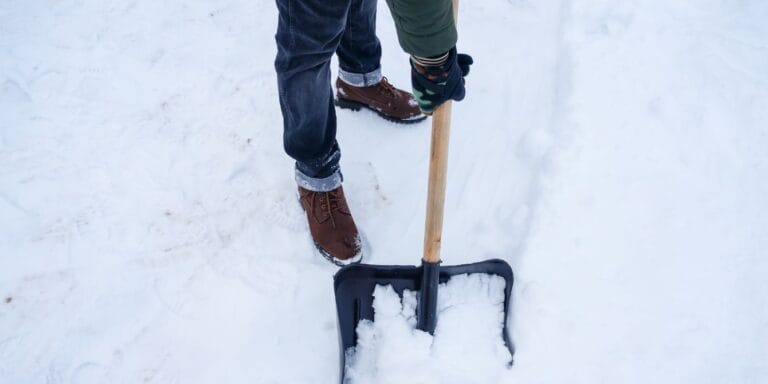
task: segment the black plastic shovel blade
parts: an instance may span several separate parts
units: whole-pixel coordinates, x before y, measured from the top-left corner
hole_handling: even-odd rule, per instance
[[[421,266],[385,266],[358,264],[343,267],[334,275],[334,286],[336,301],[340,348],[341,382],[344,383],[345,359],[347,349],[357,344],[357,336],[356,331],[358,323],[363,319],[374,321],[373,296],[374,289],[378,285],[391,285],[396,292],[402,296],[404,290],[417,291],[421,289],[423,271]],[[497,275],[505,279],[506,284],[505,289],[504,312],[507,320],[511,299],[511,292],[514,278],[512,269],[505,261],[498,259],[493,259],[486,261],[468,264],[452,266],[440,266],[439,273],[439,282],[443,283],[456,275],[481,273],[482,274]],[[503,326],[503,337],[510,354],[514,356],[514,348],[510,338],[506,320]]]

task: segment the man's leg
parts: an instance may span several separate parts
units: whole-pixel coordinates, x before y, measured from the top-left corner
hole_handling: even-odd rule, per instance
[[[286,153],[296,160],[297,180],[304,188],[320,191],[332,190],[342,184],[338,165],[340,155],[336,139],[336,117],[332,102],[332,90],[330,82],[330,60],[338,45],[345,24],[347,7],[346,1],[302,0],[277,0],[279,19],[276,37],[278,51],[275,63],[277,73],[280,105],[284,120],[284,145]]]
[[[346,203],[341,184],[342,180],[339,164],[340,153],[336,138],[336,121],[330,77],[330,60],[338,45],[344,30],[349,6],[348,0],[276,0],[279,11],[278,29],[276,35],[278,51],[275,64],[277,74],[280,104],[284,122],[283,142],[286,153],[296,160],[295,176],[299,186],[300,200],[306,212],[310,231],[316,245],[323,255],[339,265],[359,261],[361,254],[359,235]]]
[[[371,86],[377,84],[382,79],[380,62],[381,56],[381,46],[375,32],[376,26],[376,0],[351,0],[345,30],[337,50],[339,62],[339,77],[351,85],[360,87],[365,86]]]
[[[376,26],[376,0],[351,0],[345,30],[337,50],[339,61],[339,78],[336,83],[337,87],[337,105],[343,108],[357,110],[363,107],[371,109],[386,119],[398,122],[412,122],[419,121],[424,119],[411,95],[407,92],[399,90],[390,85],[386,80],[382,81],[382,77],[380,61],[381,57],[381,46],[375,32]]]

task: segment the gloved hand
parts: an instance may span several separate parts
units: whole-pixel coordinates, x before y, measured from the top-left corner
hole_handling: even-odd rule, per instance
[[[464,54],[458,54],[455,47],[448,52],[448,56],[444,63],[432,66],[420,64],[416,58],[411,58],[411,70],[412,84],[414,97],[423,113],[430,114],[440,105],[450,99],[458,101],[462,100],[465,96],[464,78],[468,73],[473,60],[471,56]]]

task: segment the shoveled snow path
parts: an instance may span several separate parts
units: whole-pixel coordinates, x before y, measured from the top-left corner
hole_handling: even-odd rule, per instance
[[[294,191],[291,161],[281,151],[281,125],[273,68],[276,11],[273,1],[222,0],[195,2],[38,0],[0,3],[0,378],[12,383],[336,383],[338,352],[331,277],[336,269],[314,254]],[[460,18],[461,46],[476,58],[466,100],[454,108],[443,257],[448,265],[496,257],[508,259],[518,275],[512,324],[517,347],[516,366],[502,380],[509,383],[762,382],[768,375],[767,275],[768,224],[767,93],[766,7],[762,2],[671,4],[659,0],[621,5],[606,1],[559,1],[493,0],[463,4]],[[353,211],[373,250],[366,261],[381,264],[416,263],[421,253],[429,125],[401,126],[382,121],[369,112],[338,112],[346,190]],[[407,57],[398,48],[386,5],[378,5],[384,72],[395,85],[408,87]]]

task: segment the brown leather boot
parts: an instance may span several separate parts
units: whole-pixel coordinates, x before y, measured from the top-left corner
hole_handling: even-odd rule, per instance
[[[357,87],[350,85],[337,77],[336,86],[337,90],[336,97],[336,105],[342,108],[354,110],[356,111],[362,108],[367,108],[375,112],[387,120],[400,123],[413,123],[424,120],[426,116],[422,114],[412,94],[396,88],[390,84],[386,78],[382,78],[380,82],[374,85],[365,87]]]
[[[301,204],[307,215],[310,232],[316,246],[322,255],[330,261],[341,266],[360,262],[362,255],[360,236],[350,212],[341,186],[334,190],[327,192],[316,192],[298,187]]]

